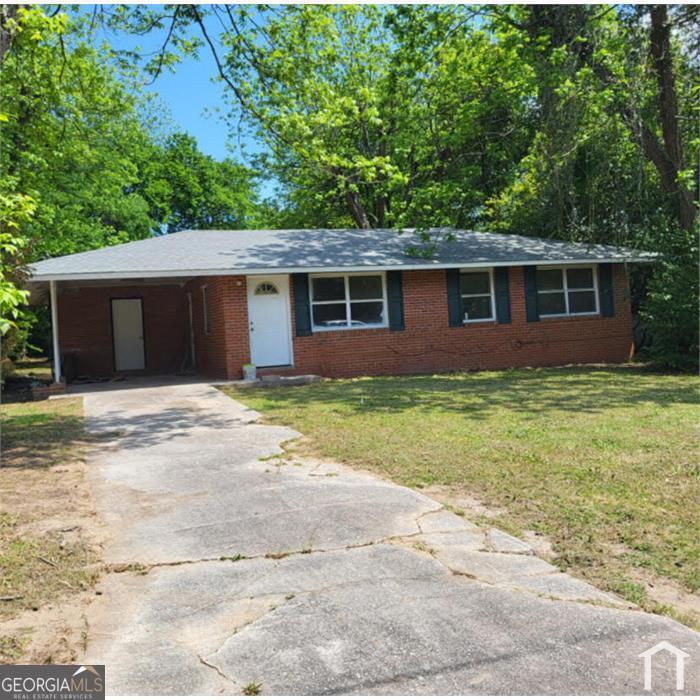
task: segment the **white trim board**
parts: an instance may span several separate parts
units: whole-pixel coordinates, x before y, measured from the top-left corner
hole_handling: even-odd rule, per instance
[[[302,273],[329,273],[378,272],[396,270],[423,270],[498,267],[591,265],[608,263],[621,264],[640,262],[656,262],[652,257],[638,258],[606,258],[559,260],[518,260],[502,262],[478,261],[479,262],[397,264],[393,265],[337,266],[262,268],[250,268],[167,270],[124,272],[113,271],[107,272],[61,273],[37,275],[28,277],[29,282],[97,280],[147,279],[159,277],[168,278],[188,277],[270,275]]]

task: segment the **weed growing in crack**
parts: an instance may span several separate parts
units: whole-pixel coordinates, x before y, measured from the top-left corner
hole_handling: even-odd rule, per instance
[[[256,696],[260,694],[261,690],[261,684],[257,682],[251,682],[241,688],[241,694],[245,696]]]
[[[269,552],[265,554],[265,558],[277,560],[282,559],[286,557],[291,553],[288,552]]]
[[[415,541],[412,546],[417,550],[428,554],[432,556],[435,554],[435,550],[427,546],[424,542],[420,541]]]
[[[146,575],[151,571],[152,566],[137,562],[124,564],[118,564],[106,567],[110,573],[119,573],[130,572],[139,575]]]

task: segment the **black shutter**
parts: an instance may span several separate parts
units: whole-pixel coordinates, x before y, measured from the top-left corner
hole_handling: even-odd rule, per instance
[[[524,282],[526,310],[526,317],[528,322],[532,322],[539,321],[539,317],[537,299],[537,289],[536,266],[524,266]]]
[[[402,282],[402,271],[388,271],[386,275],[389,323],[389,329],[394,330],[401,331],[405,329]]]
[[[509,269],[506,267],[498,267],[494,269],[495,283],[496,316],[499,324],[506,324],[511,322],[510,300],[509,287]]]
[[[459,269],[449,269],[446,271],[447,285],[447,293],[448,309],[449,325],[452,327],[458,327],[463,326],[463,317],[462,302],[460,290],[460,273]]]
[[[598,264],[598,276],[599,298],[600,312],[602,316],[610,317],[614,315],[613,286],[612,264],[608,263]]]
[[[312,335],[309,294],[309,277],[307,273],[296,273],[291,276],[293,287],[296,327],[296,336],[307,336]]]

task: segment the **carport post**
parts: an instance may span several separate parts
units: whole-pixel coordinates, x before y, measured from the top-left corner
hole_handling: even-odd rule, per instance
[[[57,285],[55,281],[49,281],[50,294],[51,320],[53,347],[53,359],[54,381],[58,384],[61,380],[61,367],[59,341],[58,319],[57,298]]]

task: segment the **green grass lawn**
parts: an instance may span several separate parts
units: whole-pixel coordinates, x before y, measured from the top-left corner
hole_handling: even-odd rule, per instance
[[[63,460],[74,456],[76,443],[85,439],[81,398],[69,399],[47,400],[34,402],[24,401],[5,403],[0,407],[0,415],[2,431],[2,466],[49,467]]]
[[[518,534],[531,530],[551,540],[557,565],[653,610],[674,613],[648,597],[648,583],[657,580],[696,594],[700,588],[700,544],[698,418],[699,380],[695,376],[660,374],[633,367],[583,367],[339,380],[298,387],[225,389],[231,396],[262,412],[270,422],[291,425],[311,440],[292,448],[350,464],[365,466],[408,486],[445,485],[476,498],[500,515],[483,519]],[[678,613],[677,617],[698,625],[698,618]]]

